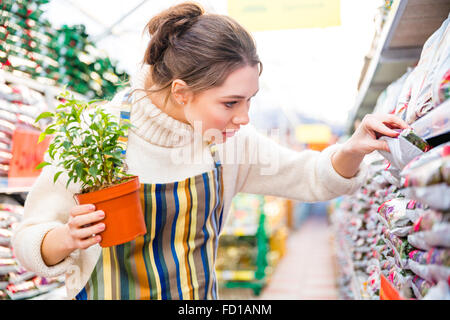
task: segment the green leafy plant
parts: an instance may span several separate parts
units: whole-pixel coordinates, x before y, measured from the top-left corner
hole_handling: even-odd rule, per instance
[[[38,143],[42,142],[47,135],[53,135],[53,139],[50,144],[47,152],[52,161],[57,161],[56,167],[65,169],[54,174],[54,183],[63,172],[67,172],[69,178],[67,182],[66,189],[71,182],[82,182],[81,193],[86,193],[99,190],[125,181],[130,175],[126,173],[126,165],[123,160],[122,155],[123,149],[119,142],[119,138],[124,135],[131,126],[130,122],[126,120],[120,123],[117,122],[99,106],[96,105],[99,100],[94,100],[87,102],[75,99],[67,90],[58,96],[64,103],[58,105],[54,112],[43,112],[36,118],[35,123],[45,118],[50,118],[50,123],[40,135]],[[40,169],[52,163],[43,161],[35,169]]]

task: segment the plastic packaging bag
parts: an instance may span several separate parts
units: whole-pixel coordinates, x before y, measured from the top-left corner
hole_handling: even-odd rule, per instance
[[[402,170],[401,174],[404,187],[407,188],[402,192],[408,197],[420,201],[435,209],[442,210],[450,210],[450,141],[433,149],[419,157],[414,159]]]
[[[409,296],[409,294],[405,294],[405,293],[410,286],[410,283],[414,276],[412,273],[401,269],[396,266],[394,266],[389,270],[387,278],[394,286],[398,291],[402,292],[402,295],[406,295]]]
[[[433,85],[433,100],[436,107],[445,101],[450,98],[450,55],[448,55],[437,68],[438,70],[435,77]]]
[[[398,237],[393,234],[387,229],[384,234],[386,242],[392,251],[393,254],[396,261],[396,263],[399,267],[404,268],[407,266],[408,254],[415,249],[408,243],[407,239]]]
[[[450,279],[450,267],[441,266],[433,264],[420,264],[414,261],[410,260],[408,263],[408,268],[417,275],[422,278],[430,282],[445,281]]]
[[[381,260],[380,265],[380,269],[385,270],[391,270],[395,265],[395,259],[392,257],[386,257],[385,259]]]
[[[397,138],[393,138],[385,136],[378,138],[387,142],[390,150],[390,152],[379,150],[378,151],[381,155],[387,159],[391,165],[400,170],[402,170],[410,161],[428,151],[430,148],[429,144],[424,140],[414,133],[413,129],[404,129]]]
[[[422,299],[434,285],[434,283],[427,281],[419,276],[415,276],[411,281],[411,287],[417,299]]]
[[[423,212],[423,214],[415,221],[414,226],[414,232],[425,231],[427,231],[432,230],[434,225],[442,223],[450,223],[450,215],[445,214],[439,211],[437,211],[432,209],[428,209]]]
[[[379,207],[378,212],[381,218],[381,222],[385,224],[389,229],[393,229],[408,226],[412,226],[415,221],[420,217],[421,212],[419,204],[416,201],[402,198],[398,199],[398,198],[387,201]]]
[[[416,79],[416,68],[413,68],[406,78],[397,100],[397,104],[395,108],[394,114],[403,120],[407,119],[406,118],[406,115],[411,97],[412,85],[413,83]]]
[[[7,246],[9,246],[11,241],[12,235],[12,231],[11,231],[7,229],[0,229],[0,245]]]
[[[398,102],[398,98],[401,92],[403,86],[412,70],[410,67],[407,72],[398,79],[391,83],[380,95],[378,99],[374,109],[374,113],[378,113],[387,114],[394,113]]]
[[[448,40],[450,36],[449,25],[449,17],[443,23],[440,28],[433,33],[425,43],[417,66],[415,70],[416,78],[411,87],[411,96],[408,107],[406,117],[406,122],[412,123],[432,110],[435,106],[435,104],[432,100],[433,84],[439,67],[449,54],[450,44]]]
[[[423,300],[450,300],[450,289],[449,284],[445,281],[439,281],[434,287],[430,288],[425,296],[423,296]]]
[[[390,184],[397,187],[401,187],[400,171],[397,169],[393,167],[391,167],[382,172],[382,174],[385,180]]]
[[[450,160],[450,142],[447,142],[425,153],[409,162],[401,172],[401,176],[403,180],[402,183],[404,187],[420,187],[427,186],[444,182],[450,184],[450,176],[449,172]]]
[[[415,247],[422,250],[429,250],[434,247],[445,247],[450,248],[450,224],[445,223],[434,225],[432,230],[419,232],[408,235],[408,242]]]
[[[399,237],[405,237],[409,235],[413,230],[413,226],[407,226],[403,227],[397,227],[392,229],[391,232],[393,234]],[[409,237],[408,240],[411,243],[409,240]]]
[[[12,250],[8,247],[0,246],[0,258],[12,258],[13,256]]]
[[[448,248],[436,249],[438,248],[433,248],[427,251],[417,250],[410,251],[408,255],[410,259],[420,264],[434,264],[443,266],[450,267],[450,249]]]
[[[450,197],[448,196],[450,193],[450,187],[446,183],[442,183],[424,187],[416,187],[406,188],[404,191],[405,196],[409,198],[418,200],[434,209],[446,211],[450,209]]]

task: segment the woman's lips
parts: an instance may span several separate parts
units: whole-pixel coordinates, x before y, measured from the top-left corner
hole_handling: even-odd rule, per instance
[[[223,136],[229,138],[233,136],[234,136],[237,131],[238,130],[227,130],[223,132],[222,131]]]

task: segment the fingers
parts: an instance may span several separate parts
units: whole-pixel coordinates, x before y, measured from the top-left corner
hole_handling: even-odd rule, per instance
[[[376,132],[377,133],[391,137],[397,137],[399,134],[399,132],[392,128],[398,128],[405,129],[409,127],[407,123],[401,119],[393,115],[376,114],[376,115],[371,114],[366,116],[363,120],[365,123],[367,128]]]
[[[95,211],[95,206],[91,204],[75,205],[70,211],[70,217],[68,223],[68,232],[72,242],[76,248],[82,249],[86,249],[91,246],[100,242],[101,240],[101,236],[95,234],[105,231],[105,224],[98,222],[105,218],[105,214],[102,210]]]
[[[91,204],[83,204],[85,205],[80,205],[72,207],[72,208],[70,211],[70,215],[73,217],[84,214],[88,212],[96,211],[95,210],[95,205]]]
[[[103,211],[99,210],[101,211],[93,211],[95,212],[81,214],[74,217],[69,221],[69,226],[72,228],[79,228],[99,221],[103,219],[104,219],[105,215]]]
[[[406,129],[410,127],[407,122],[406,122],[397,116],[391,115],[392,114],[388,114],[384,115],[380,115],[382,116],[381,120],[385,123],[396,125],[397,128]]]
[[[94,245],[100,242],[101,240],[101,236],[97,235],[94,237],[90,237],[86,239],[76,241],[77,247],[81,249],[86,249],[93,245]]]
[[[371,144],[371,147],[375,150],[385,151],[390,153],[390,149],[387,142],[383,140],[373,140]]]
[[[377,133],[391,137],[397,137],[400,133],[396,131],[395,130],[388,127],[378,118],[374,116],[368,116],[364,118],[365,122],[366,128]]]
[[[76,229],[72,231],[72,236],[80,240],[85,239],[92,236],[92,235],[100,233],[105,230],[105,224],[103,223],[98,223],[96,224],[88,227]]]

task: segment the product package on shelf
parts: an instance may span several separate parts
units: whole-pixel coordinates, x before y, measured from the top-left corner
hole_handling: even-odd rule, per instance
[[[397,296],[403,299],[426,299],[430,291],[435,298],[440,294],[443,299],[447,293],[441,289],[446,287],[441,282],[450,280],[449,255],[450,214],[446,211],[436,210],[418,199],[410,198],[404,181],[406,175],[401,176],[403,184],[400,188],[391,184],[384,173],[390,164],[375,152],[369,158],[369,173],[366,182],[355,195],[345,197],[335,209],[331,217],[338,242],[336,246],[338,260],[341,267],[340,274],[341,296],[345,298],[374,299],[386,298],[386,288],[382,287],[381,275],[390,283],[390,287],[397,292]],[[430,159],[441,159],[431,153],[434,149],[437,154],[442,155],[442,149],[446,146],[440,146],[421,155]],[[408,164],[404,170],[410,175],[415,166]],[[436,175],[429,165],[428,175]],[[448,198],[450,194],[441,192],[439,196]],[[414,179],[408,183],[416,183]]]
[[[425,43],[417,66],[410,70],[405,74],[406,78],[403,83],[397,98],[394,96],[389,97],[389,101],[396,101],[395,108],[392,109],[387,107],[383,109],[400,117],[413,126],[415,122],[418,122],[425,116],[441,106],[443,106],[445,101],[449,98],[450,78],[450,34],[449,17],[443,23],[440,28],[433,33]],[[444,118],[438,115],[435,121],[439,126],[444,122],[449,122],[448,117]],[[436,131],[433,127],[433,123],[425,122],[431,131]],[[426,138],[424,130],[416,130],[420,136]]]
[[[343,298],[360,299],[378,299],[380,288],[380,274],[382,270],[380,252],[390,250],[381,239],[384,226],[377,217],[377,211],[380,205],[385,202],[388,189],[394,190],[383,177],[382,173],[386,167],[386,161],[379,155],[374,153],[368,161],[370,163],[369,172],[366,182],[359,192],[352,197],[344,197],[331,216],[331,220],[336,234],[336,254],[340,266],[346,266],[337,272],[344,281],[340,280],[341,285],[339,289]]]
[[[430,145],[416,134],[413,129],[407,129],[400,131],[398,138],[392,138],[384,136],[380,137],[379,140],[385,140],[389,147],[389,152],[381,150],[377,151],[384,156],[395,169],[402,170],[410,161],[426,152],[430,149]]]
[[[376,104],[374,108],[374,113],[391,114],[395,112],[398,102],[399,96],[404,85],[409,75],[413,70],[411,67],[407,72],[398,79],[388,86],[380,95],[377,100]]]
[[[29,299],[50,291],[64,285],[64,278],[60,277],[49,279],[37,276],[33,273],[23,268],[15,258],[14,253],[14,249],[11,244],[11,239],[14,229],[21,220],[23,213],[23,206],[9,196],[4,195],[0,195],[0,300],[9,299],[15,300],[20,299]]]
[[[450,295],[449,287],[450,281],[449,255],[450,245],[450,142],[448,137],[450,132],[450,103],[449,96],[450,64],[450,27],[448,18],[429,38],[424,45],[418,64],[389,86],[378,98],[375,111],[397,115],[410,124],[410,128],[399,130],[398,138],[378,137],[388,143],[390,152],[375,152],[364,159],[369,165],[368,178],[356,194],[344,197],[334,209],[332,219],[337,241],[337,256],[340,262],[342,291],[344,297],[364,299],[448,299]]]
[[[441,210],[450,210],[450,197],[441,196],[450,194],[450,141],[435,148],[424,154],[415,158],[402,170],[401,175],[403,180],[402,183],[405,188],[405,193],[411,198],[417,199],[429,205],[430,207]]]
[[[411,88],[411,95],[406,112],[405,119],[408,123],[412,123],[432,110],[441,103],[437,101],[433,100],[433,83],[442,81],[442,73],[445,74],[450,65],[446,62],[450,54],[450,33],[449,18],[447,18],[438,30],[435,31],[425,43],[417,66],[411,74],[414,78]]]

